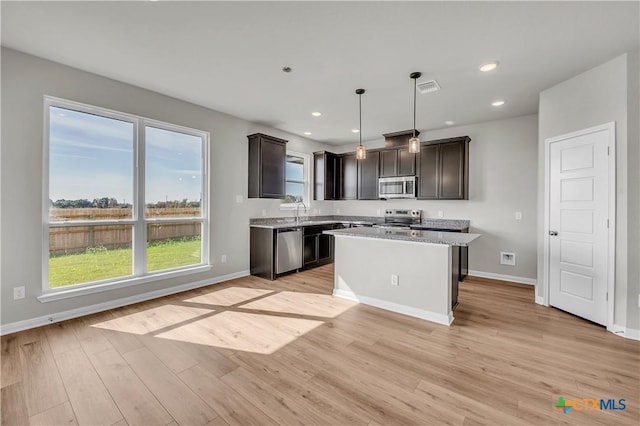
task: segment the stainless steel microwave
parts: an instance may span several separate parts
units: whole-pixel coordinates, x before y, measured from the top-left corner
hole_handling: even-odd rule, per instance
[[[388,177],[379,179],[378,193],[380,199],[407,198],[417,198],[416,176],[406,176],[404,177]]]

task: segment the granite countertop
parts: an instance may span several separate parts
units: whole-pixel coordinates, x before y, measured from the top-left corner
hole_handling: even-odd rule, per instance
[[[275,229],[300,226],[300,227],[318,225],[338,223],[360,224],[365,225],[372,225],[383,222],[384,218],[361,216],[312,216],[308,217],[304,217],[297,223],[293,217],[279,218],[254,218],[250,219],[250,226],[255,227]]]
[[[368,216],[325,215],[321,216],[312,216],[306,217],[298,222],[295,222],[295,218],[291,217],[261,218],[250,218],[250,226],[257,227],[275,229],[296,226],[309,226],[336,223],[345,223],[367,225],[384,224],[384,217]],[[463,230],[469,228],[470,220],[445,219],[423,218],[421,224],[413,226],[420,226],[432,228],[438,228],[450,230]]]
[[[337,236],[344,236],[370,238],[405,241],[438,244],[443,244],[455,246],[466,246],[472,241],[480,237],[480,234],[476,234],[453,232],[423,231],[419,230],[395,230],[384,228],[376,228],[363,227],[359,228],[353,228],[337,230],[327,230],[322,233]]]

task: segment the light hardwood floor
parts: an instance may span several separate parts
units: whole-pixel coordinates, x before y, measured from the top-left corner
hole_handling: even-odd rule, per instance
[[[470,278],[460,285],[460,301],[453,326],[447,327],[330,297],[334,272],[331,265],[269,282],[254,276],[2,337],[2,425],[52,424],[156,425],[377,424],[639,424],[640,343],[612,335],[602,328],[555,309],[534,305],[532,287]],[[566,398],[625,398],[626,411],[571,411],[565,415],[553,407],[559,396]]]

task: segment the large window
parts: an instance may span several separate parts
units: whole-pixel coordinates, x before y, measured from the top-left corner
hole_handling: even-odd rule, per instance
[[[208,135],[203,132],[47,97],[45,101],[47,123],[46,142],[48,157],[48,183],[45,187],[46,199],[45,244],[45,291],[72,286],[134,281],[158,274],[179,273],[207,264],[206,158]]]
[[[285,198],[282,202],[281,208],[295,208],[298,202],[302,202],[309,206],[309,191],[308,178],[309,172],[308,168],[309,160],[309,156],[305,154],[294,153],[289,151],[286,157],[285,180],[285,189],[286,193]]]

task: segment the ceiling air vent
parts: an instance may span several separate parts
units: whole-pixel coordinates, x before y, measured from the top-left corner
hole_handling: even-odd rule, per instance
[[[436,80],[431,80],[421,83],[417,83],[417,87],[420,93],[423,94],[439,91],[440,89],[441,88]]]

